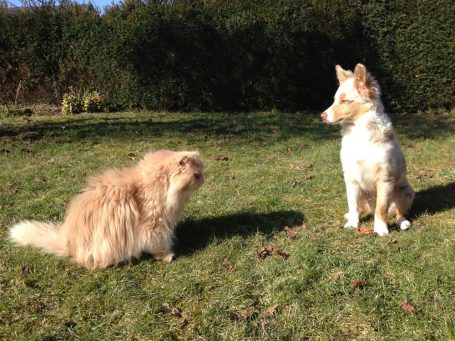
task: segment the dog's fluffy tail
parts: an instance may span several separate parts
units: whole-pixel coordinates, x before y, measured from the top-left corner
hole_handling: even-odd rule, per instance
[[[67,255],[66,246],[66,242],[60,232],[60,226],[52,223],[32,221],[23,221],[10,228],[9,233],[10,239],[20,245],[31,245],[40,248],[46,252],[61,256]]]

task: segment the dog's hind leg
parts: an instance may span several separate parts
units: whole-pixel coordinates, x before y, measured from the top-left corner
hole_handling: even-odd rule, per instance
[[[391,204],[393,193],[393,188],[394,186],[392,180],[387,178],[377,180],[377,189],[376,204],[374,222],[374,230],[378,235],[383,236],[389,233],[387,222],[389,208]]]
[[[406,180],[406,182],[399,185],[394,189],[393,196],[393,202],[396,206],[396,210],[395,215],[396,213],[397,224],[401,230],[406,230],[412,225],[405,217],[409,210],[415,197],[415,193]]]

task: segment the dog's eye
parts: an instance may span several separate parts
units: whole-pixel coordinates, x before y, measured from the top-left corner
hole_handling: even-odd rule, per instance
[[[345,99],[340,102],[342,104],[348,104],[353,102],[354,101],[350,100]]]

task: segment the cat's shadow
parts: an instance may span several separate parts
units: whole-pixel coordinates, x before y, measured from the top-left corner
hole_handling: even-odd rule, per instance
[[[284,210],[267,213],[244,212],[227,215],[201,218],[202,219],[187,219],[178,224],[176,234],[176,243],[174,248],[177,258],[180,256],[188,256],[204,248],[213,241],[219,241],[237,236],[246,237],[253,235],[259,232],[266,235],[271,235],[281,230],[285,226],[293,226],[302,225],[304,221],[304,216],[302,212],[291,210]],[[455,182],[444,185],[436,186],[417,192],[415,200],[409,216],[411,221],[422,214],[434,214],[455,207]],[[144,254],[141,258],[142,261],[152,258],[150,255]]]
[[[204,248],[211,242],[231,238],[235,236],[247,237],[259,233],[270,235],[280,230],[285,226],[291,226],[302,225],[304,220],[304,215],[300,212],[291,210],[287,211],[284,210],[267,213],[245,212],[228,215],[204,218],[197,220],[187,219],[181,222],[177,227],[175,251],[177,257],[190,255]]]

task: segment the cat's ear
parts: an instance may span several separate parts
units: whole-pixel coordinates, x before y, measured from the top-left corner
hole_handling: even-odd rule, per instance
[[[185,155],[185,156],[182,157],[178,163],[179,167],[183,167],[188,163],[190,159],[189,157]]]

